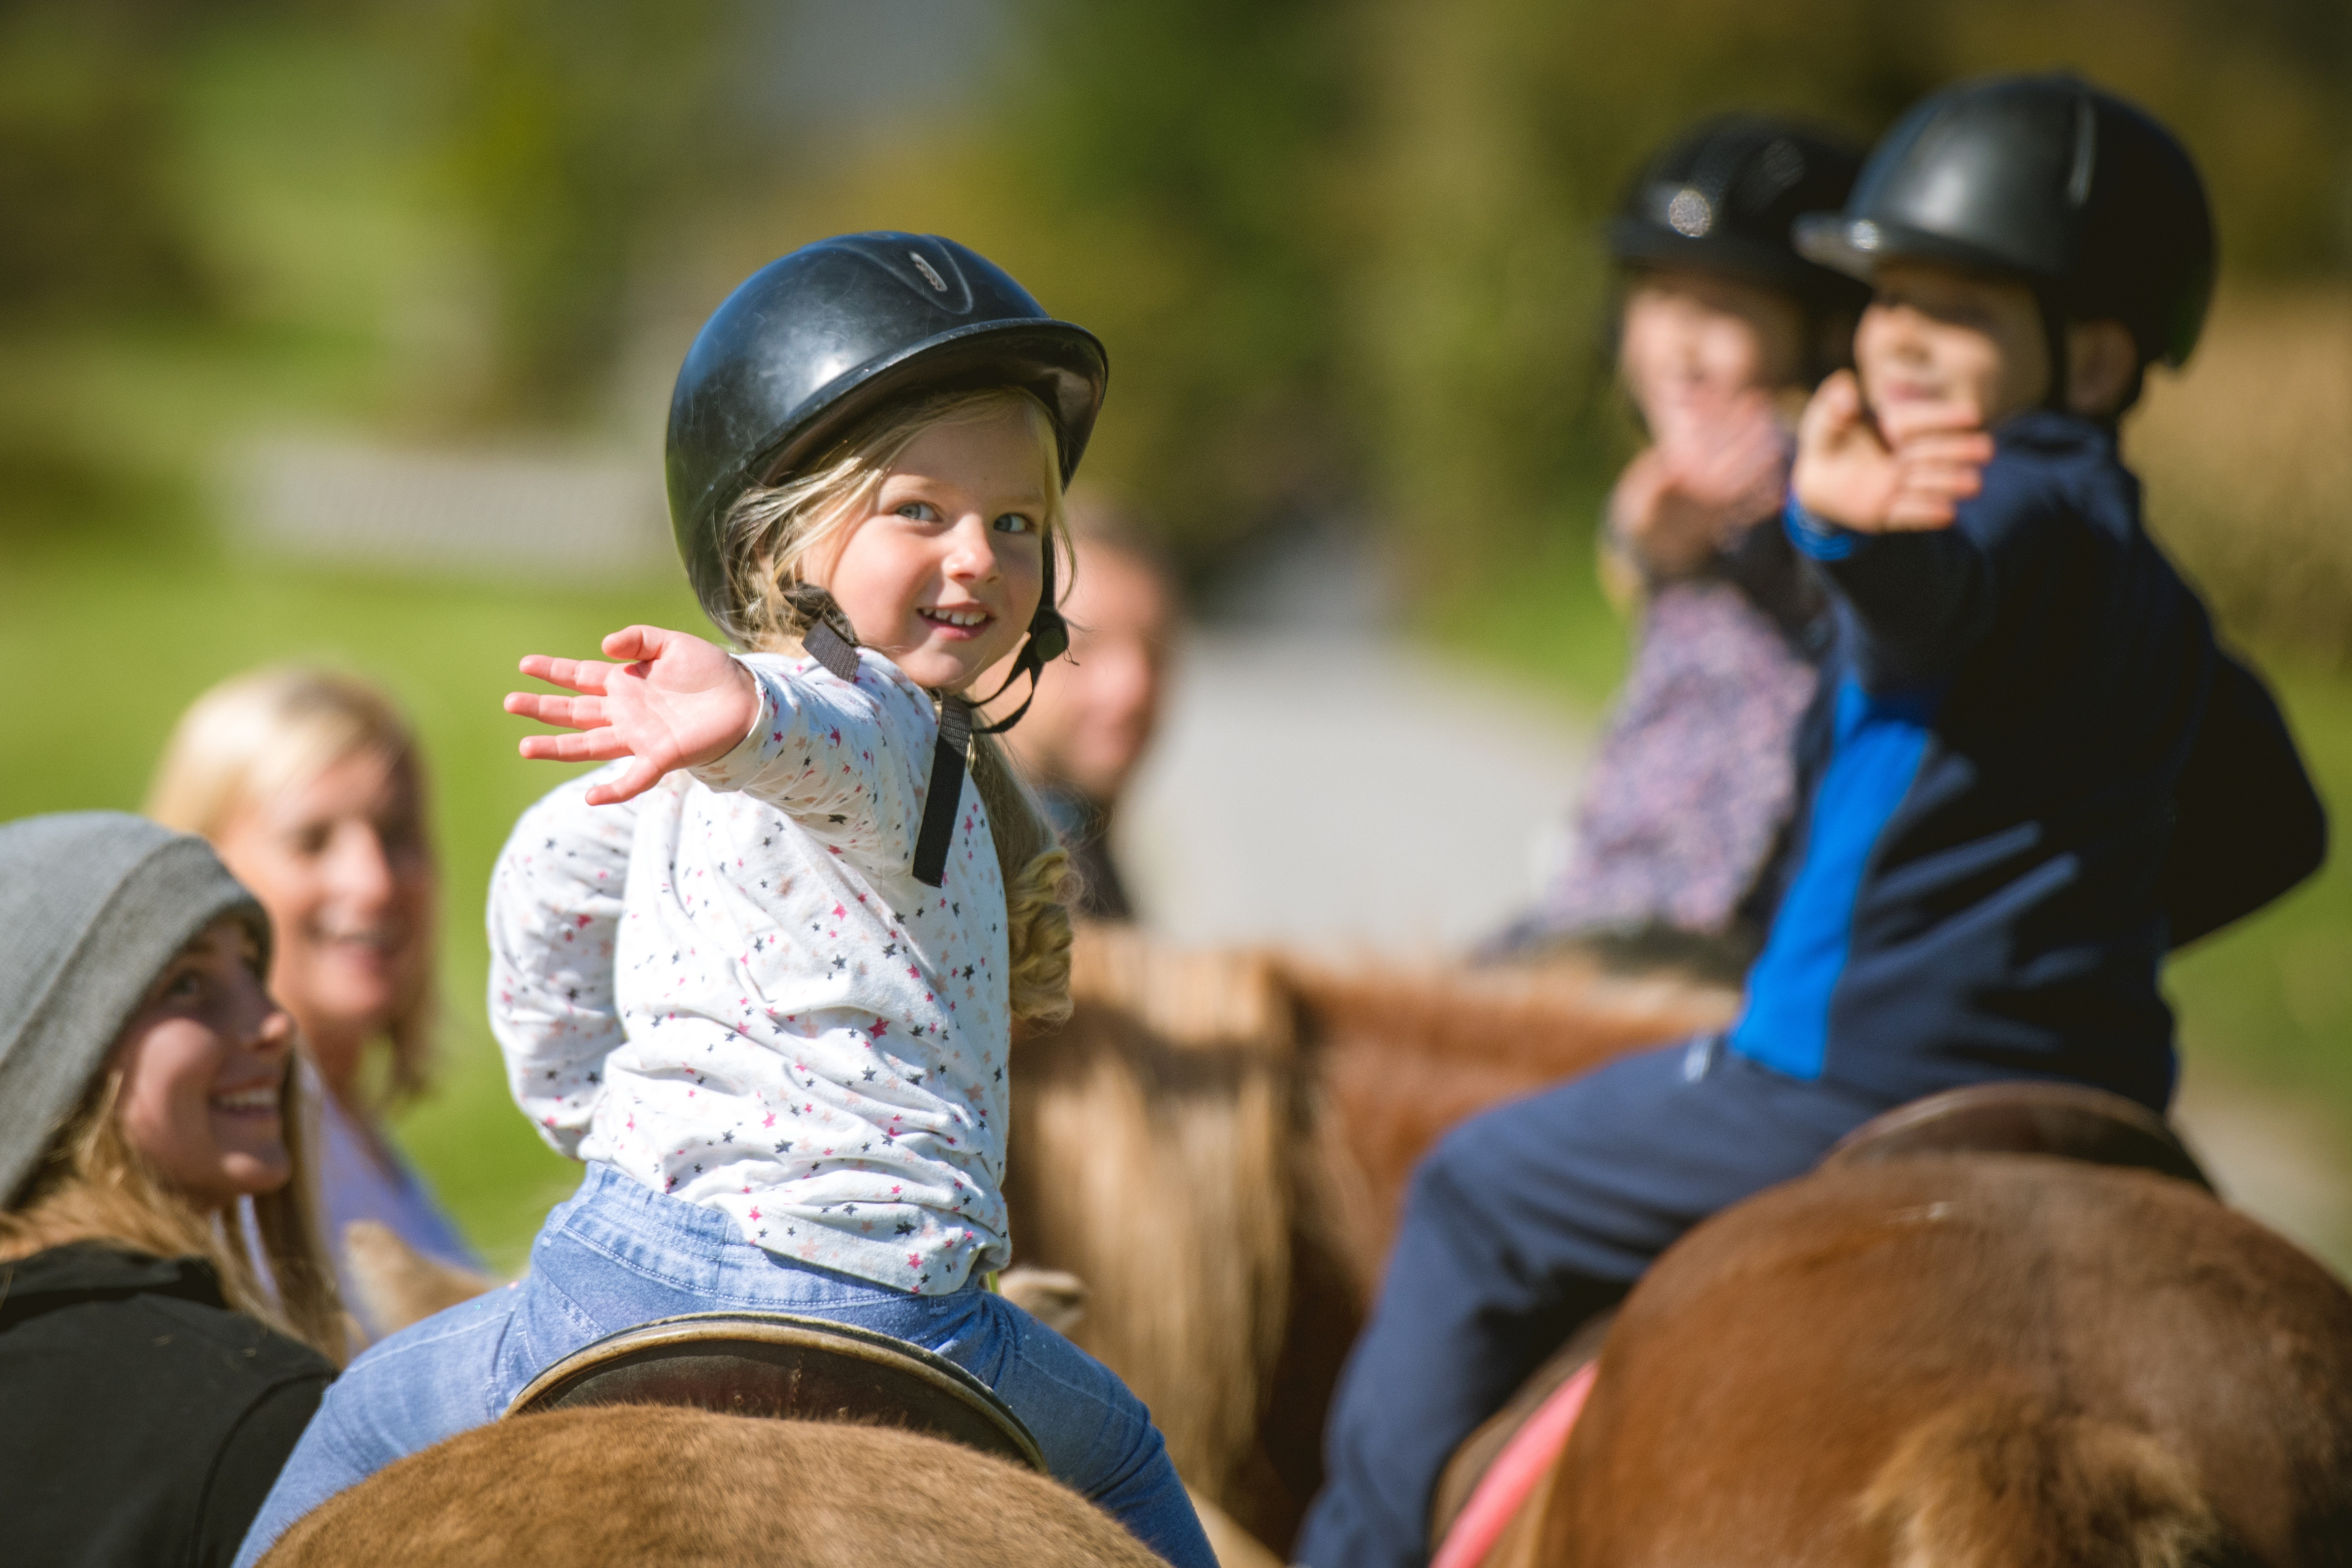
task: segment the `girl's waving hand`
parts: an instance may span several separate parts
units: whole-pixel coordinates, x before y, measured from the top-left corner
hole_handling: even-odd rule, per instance
[[[602,650],[619,664],[527,655],[520,664],[521,673],[581,694],[574,696],[511,692],[503,702],[507,712],[581,732],[571,735],[527,737],[519,745],[524,758],[573,762],[633,757],[636,761],[615,780],[592,789],[584,799],[593,806],[635,799],[672,770],[715,761],[741,742],[762,710],[751,673],[718,645],[688,633],[636,624],[604,637]]]

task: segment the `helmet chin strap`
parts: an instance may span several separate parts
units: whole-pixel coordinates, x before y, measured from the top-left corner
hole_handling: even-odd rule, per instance
[[[1020,720],[1033,705],[1043,665],[1068,651],[1068,624],[1055,606],[1054,552],[1049,539],[1045,554],[1043,591],[1026,638],[1005,680],[982,703],[995,700],[1025,673],[1030,680],[1029,692],[1019,708],[1000,722],[973,725],[974,702],[956,693],[935,693],[939,705],[939,727],[923,812],[912,862],[915,880],[934,888],[942,885],[972,737],[1003,733]],[[841,618],[829,595],[817,589],[803,595],[807,603],[794,602],[807,622],[801,640],[807,652],[837,678],[854,683],[858,666],[855,643],[836,623]]]

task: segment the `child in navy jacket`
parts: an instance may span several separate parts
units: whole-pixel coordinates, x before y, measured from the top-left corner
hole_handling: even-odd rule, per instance
[[[1800,221],[1800,247],[1874,283],[1850,372],[1826,381],[1801,425],[1787,530],[1832,588],[1837,643],[1803,740],[1806,794],[1787,880],[1739,1020],[1727,1035],[1631,1057],[1457,1128],[1417,1171],[1376,1317],[1351,1355],[1327,1437],[1328,1479],[1294,1556],[1315,1568],[1423,1562],[1431,1495],[1447,1455],[1580,1322],[1622,1294],[1659,1252],[1708,1214],[1807,1169],[1846,1131],[1903,1101],[1963,1083],[2038,1076],[2100,1085],[2162,1111],[2174,1082],[2171,1019],[2158,986],[2165,952],[2273,898],[2319,864],[2326,822],[2275,707],[2252,674],[2216,647],[2204,610],[2140,528],[2138,485],[2117,460],[2114,426],[2151,361],[2185,358],[2210,294],[2213,246],[2203,191],[2183,149],[2143,113],[2071,77],[1972,82],[1922,103],[1874,149],[1844,212]]]

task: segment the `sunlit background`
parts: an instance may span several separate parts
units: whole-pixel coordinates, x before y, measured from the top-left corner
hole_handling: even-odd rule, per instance
[[[947,232],[989,255],[1110,346],[1113,389],[1087,476],[1166,535],[1210,623],[1179,710],[1190,772],[1161,778],[1134,853],[1180,936],[1307,936],[1444,949],[1509,914],[1507,904],[1333,923],[1366,899],[1243,883],[1288,814],[1384,784],[1404,803],[1340,845],[1360,862],[1442,867],[1454,839],[1516,864],[1572,783],[1575,756],[1622,667],[1624,632],[1592,584],[1591,519],[1633,430],[1608,371],[1610,288],[1598,221],[1640,157],[1694,115],[1730,106],[1802,110],[1868,137],[1925,90],[1976,70],[2068,64],[2147,104],[2180,130],[2204,165],[2222,224],[2224,286],[2204,347],[2126,428],[2158,531],[2278,683],[2341,824],[2352,819],[2352,21],[2341,0],[418,0],[294,5],[15,0],[0,14],[0,814],[136,803],[172,719],[215,679],[270,658],[315,657],[362,670],[396,692],[424,732],[446,879],[443,1084],[398,1132],[476,1240],[508,1263],[569,1176],[508,1107],[481,1014],[480,908],[489,861],[519,810],[554,777],[519,761],[498,701],[522,651],[576,651],[626,619],[697,623],[669,549],[658,480],[668,380],[701,317],[751,267],[812,237],[866,226]],[[2339,1256],[2352,1108],[2352,862],[2342,856],[2313,886],[2181,961],[2173,972],[2194,1089],[2252,1145],[2295,1151],[2276,1180],[2309,1190],[2310,1232]],[[1472,766],[1433,767],[1401,737],[1452,712],[1496,743]],[[1245,705],[1326,722],[1286,733],[1350,755],[1276,758],[1248,744]],[[1170,869],[1231,864],[1233,882],[1180,884]]]

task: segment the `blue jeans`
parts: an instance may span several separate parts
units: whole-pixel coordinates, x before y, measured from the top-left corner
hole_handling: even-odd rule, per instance
[[[1292,1557],[1306,1568],[1415,1568],[1427,1560],[1426,1535],[1432,1495],[1450,1454],[1586,1318],[1618,1301],[1660,1253],[1699,1221],[1757,1191],[1807,1172],[1841,1135],[1888,1106],[1847,1088],[1786,1077],[1706,1040],[1627,1056],[1561,1085],[1472,1117],[1446,1135],[1416,1169],[1376,1311],[1345,1364],[1325,1436],[1327,1481],[1309,1511]]]
[[[331,1387],[251,1527],[236,1563],[246,1568],[305,1513],[401,1457],[493,1420],[539,1371],[602,1336],[661,1317],[720,1310],[779,1311],[826,1318],[888,1334],[946,1356],[993,1388],[1034,1434],[1053,1474],[1113,1515],[1156,1553],[1181,1568],[1215,1568],[1215,1559],[1146,1408],[1109,1370],[1011,1303],[974,1284],[947,1296],[913,1296],[836,1272],[793,1263],[743,1241],[727,1216],[653,1192],[604,1166],[591,1164],[577,1196],[554,1209],[536,1240],[525,1280],[428,1318],[370,1348]]]

